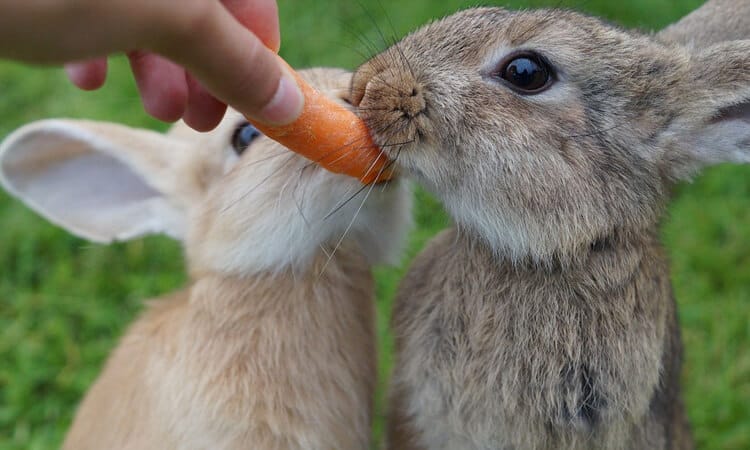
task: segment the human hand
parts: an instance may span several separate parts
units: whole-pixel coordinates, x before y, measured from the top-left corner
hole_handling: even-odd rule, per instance
[[[107,0],[33,0],[26,2],[0,2],[0,57],[8,57],[32,63],[60,64],[70,61],[87,61],[68,66],[68,73],[75,84],[84,89],[95,89],[104,83],[107,70],[105,55],[127,51],[146,110],[157,118],[170,121],[181,118],[198,130],[212,129],[222,118],[227,102],[246,115],[266,123],[281,124],[290,122],[300,114],[303,99],[293,79],[280,65],[272,50],[277,50],[280,42],[276,0]]]

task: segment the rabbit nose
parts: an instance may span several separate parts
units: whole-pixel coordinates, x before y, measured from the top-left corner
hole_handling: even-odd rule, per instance
[[[431,92],[427,85],[420,81],[412,68],[385,67],[381,64],[367,63],[354,74],[351,87],[352,99],[358,115],[362,118],[369,129],[376,143],[383,146],[384,151],[391,157],[405,147],[394,144],[400,142],[410,144],[429,139],[434,133],[434,127],[429,116]]]
[[[352,92],[355,105],[366,108],[375,107],[382,112],[396,112],[410,119],[414,118],[424,112],[427,106],[423,88],[409,74],[399,73],[401,71],[388,70],[374,74],[370,73],[360,77],[356,77],[352,86]]]
[[[410,118],[413,118],[422,113],[426,108],[426,103],[421,91],[421,89],[415,86],[408,95],[402,95],[400,109],[404,114]]]
[[[378,104],[382,107],[394,112],[400,112],[402,115],[411,119],[422,113],[426,108],[426,102],[423,93],[423,89],[414,82],[410,80],[398,79],[392,76],[381,76],[372,79],[367,85],[366,90],[365,97],[374,100],[378,100]]]

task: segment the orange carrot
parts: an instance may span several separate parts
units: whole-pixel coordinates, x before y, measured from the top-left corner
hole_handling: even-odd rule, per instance
[[[314,89],[299,76],[293,69],[289,68],[301,89],[304,96],[304,106],[301,116],[290,124],[282,126],[274,126],[258,123],[249,119],[262,133],[293,151],[307,158],[332,172],[348,175],[357,178],[364,184],[376,183],[392,178],[391,164],[389,160],[373,141],[365,124],[357,115]]]

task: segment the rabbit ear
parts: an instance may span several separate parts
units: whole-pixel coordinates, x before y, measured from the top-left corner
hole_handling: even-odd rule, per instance
[[[685,179],[704,166],[727,162],[740,163],[750,163],[750,41],[736,41],[710,47],[700,54],[692,58],[684,97],[681,101],[683,111],[670,128],[669,135],[677,139],[672,148],[676,149],[674,153],[668,155],[676,177]]]
[[[689,46],[702,47],[726,41],[745,39],[750,38],[750,2],[743,0],[709,0],[701,7],[674,24],[657,34],[658,38],[664,41],[678,43]]]
[[[176,177],[166,157],[170,153],[183,150],[174,147],[184,145],[155,132],[131,129],[120,125],[67,120],[48,120],[29,124],[10,135],[0,146],[0,181],[7,190],[45,218],[78,236],[97,242],[131,239],[148,234],[164,233],[178,239],[183,238],[186,216],[169,196],[174,192]]]

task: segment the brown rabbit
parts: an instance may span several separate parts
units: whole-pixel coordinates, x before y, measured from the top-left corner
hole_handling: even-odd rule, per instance
[[[666,258],[658,239],[658,226],[674,183],[691,177],[704,166],[721,162],[750,162],[750,41],[734,41],[705,48],[675,27],[660,37],[626,31],[574,12],[554,10],[513,12],[498,8],[478,8],[461,12],[423,27],[362,66],[353,77],[352,96],[377,140],[399,165],[442,200],[456,225],[435,238],[415,261],[397,293],[393,321],[397,353],[390,398],[388,447],[397,450],[478,450],[691,449],[693,445],[680,393],[681,343]],[[728,38],[742,33],[736,29],[724,31]]]
[[[166,135],[109,124],[61,120],[30,124],[11,135],[0,148],[0,166],[3,182],[9,190],[47,218],[90,240],[108,242],[161,231],[184,241],[192,282],[182,291],[150,302],[144,314],[131,326],[82,403],[63,447],[70,450],[167,449],[337,450],[368,449],[376,371],[372,263],[395,259],[409,223],[410,194],[402,180],[367,190],[350,202],[341,204],[362,188],[357,180],[327,172],[263,137],[237,113],[229,113],[218,130],[202,135],[180,124]],[[301,72],[312,83],[334,99],[346,96],[351,75],[339,70],[315,70]]]

